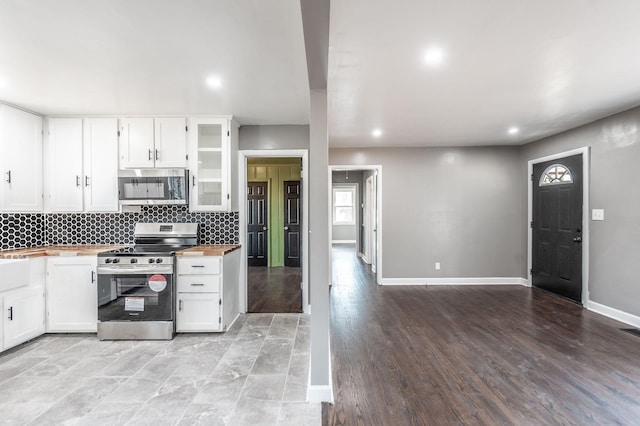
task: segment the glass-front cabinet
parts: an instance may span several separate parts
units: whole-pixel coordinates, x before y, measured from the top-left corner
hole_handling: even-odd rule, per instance
[[[189,127],[190,141],[190,153],[189,157],[190,171],[190,211],[228,211],[230,207],[230,162],[231,118],[191,118]]]

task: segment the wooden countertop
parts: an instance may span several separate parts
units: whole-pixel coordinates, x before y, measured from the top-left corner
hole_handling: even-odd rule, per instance
[[[16,249],[0,251],[0,258],[29,258],[47,256],[82,256],[95,255],[102,252],[127,247],[129,245],[61,245],[59,246],[50,246],[27,248]]]
[[[176,252],[176,256],[222,256],[238,249],[242,246],[240,245],[199,245],[187,249]]]

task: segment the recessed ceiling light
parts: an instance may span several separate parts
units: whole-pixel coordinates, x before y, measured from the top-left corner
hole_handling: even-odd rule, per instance
[[[377,138],[381,136],[382,134],[382,130],[380,129],[374,129],[372,132],[372,136]]]
[[[425,52],[423,59],[424,63],[429,66],[435,67],[443,64],[444,60],[444,52],[441,48],[437,47],[429,47]]]
[[[508,133],[511,135],[514,135],[518,133],[519,132],[519,128],[515,127],[511,127],[508,129]]]
[[[210,88],[214,89],[218,89],[222,87],[222,80],[217,76],[211,76],[206,79],[206,83]]]

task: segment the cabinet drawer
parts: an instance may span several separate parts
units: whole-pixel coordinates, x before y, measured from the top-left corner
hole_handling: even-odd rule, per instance
[[[206,292],[214,292],[216,293],[220,291],[220,276],[214,275],[194,275],[190,276],[179,276],[177,282],[177,292],[197,292],[201,293]]]
[[[203,275],[220,274],[220,257],[198,257],[196,258],[182,258],[178,259],[178,275],[191,275],[196,274]]]

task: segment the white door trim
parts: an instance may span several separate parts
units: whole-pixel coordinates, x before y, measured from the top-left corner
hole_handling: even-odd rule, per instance
[[[588,289],[589,277],[589,241],[590,237],[589,228],[589,209],[590,165],[590,147],[583,147],[534,159],[528,161],[528,171],[527,176],[528,186],[528,218],[527,222],[528,236],[527,252],[528,258],[527,274],[529,285],[532,286],[532,277],[531,273],[532,265],[532,230],[530,225],[532,221],[532,211],[533,205],[532,195],[534,182],[531,179],[534,164],[567,157],[575,155],[582,154],[583,176],[583,202],[582,209],[583,213],[582,226],[582,236],[583,240],[582,245],[582,305],[586,306],[589,299]]]
[[[374,258],[375,263],[372,267],[372,270],[375,265],[376,278],[377,285],[381,285],[382,275],[382,218],[382,165],[329,165],[329,188],[328,195],[330,209],[332,205],[332,171],[374,171],[377,177],[376,182],[376,191],[377,223],[374,229],[377,229],[376,236],[376,250],[377,254]],[[331,226],[329,232],[329,246],[331,249]],[[329,265],[331,271],[331,255],[329,252]]]
[[[239,186],[239,232],[241,248],[240,283],[240,311],[247,313],[247,255],[246,250],[247,228],[247,174],[247,158],[302,158],[301,178],[302,182],[302,214],[301,245],[302,257],[301,261],[302,275],[302,307],[304,313],[310,313],[308,258],[309,251],[308,240],[308,231],[309,217],[308,212],[309,190],[309,181],[308,174],[309,166],[307,149],[292,149],[288,150],[239,150],[239,174],[238,178]]]

